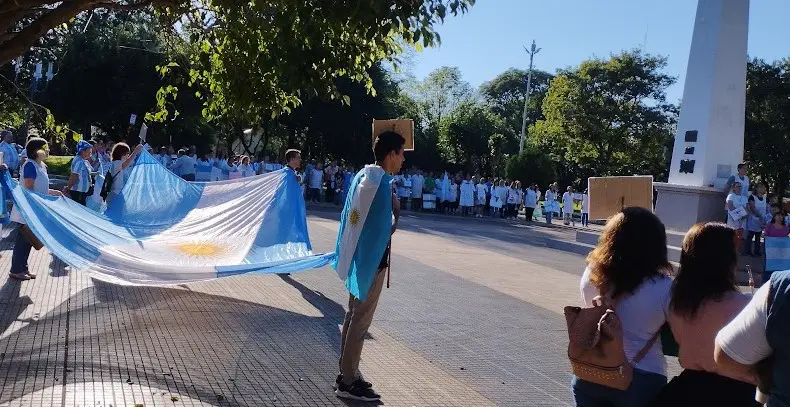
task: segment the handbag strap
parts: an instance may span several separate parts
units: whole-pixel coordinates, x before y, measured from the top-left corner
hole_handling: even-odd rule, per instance
[[[645,344],[630,362],[631,366],[636,366],[646,355],[660,337],[661,327],[656,331],[656,332]],[[604,292],[611,293],[608,287],[599,287],[600,298],[608,300],[610,307],[613,311],[616,311],[617,299],[611,297],[610,294],[603,294]]]
[[[659,328],[657,332],[653,335],[639,352],[635,356],[632,360],[631,363],[632,366],[636,366],[647,354],[652,347],[656,342],[660,336],[661,328]]]

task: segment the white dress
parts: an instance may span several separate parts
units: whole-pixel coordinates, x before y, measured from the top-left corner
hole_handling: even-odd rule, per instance
[[[474,201],[475,185],[470,181],[464,180],[460,187],[460,200],[459,205],[463,207],[470,207],[474,206]]]
[[[748,197],[731,193],[726,198],[727,203],[732,203],[734,209],[731,211],[727,205],[726,208],[728,212],[727,221],[727,225],[736,229],[743,229],[748,215],[746,208],[748,201]]]
[[[477,199],[477,205],[483,206],[486,205],[487,195],[487,189],[485,184],[480,183],[476,185]]]

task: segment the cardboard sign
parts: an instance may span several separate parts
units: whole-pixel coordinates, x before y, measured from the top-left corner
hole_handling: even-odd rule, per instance
[[[140,130],[139,134],[139,138],[141,143],[145,143],[147,135],[148,127],[145,123],[143,123]]]
[[[410,119],[401,119],[379,120],[373,119],[372,142],[374,142],[377,136],[387,131],[392,131],[399,134],[404,137],[405,141],[404,148],[405,151],[413,151],[415,147],[414,144],[414,122]]]
[[[626,207],[641,207],[653,211],[653,176],[623,176],[621,177],[592,177],[588,179],[588,190],[590,205],[589,219],[607,219],[616,214]]]

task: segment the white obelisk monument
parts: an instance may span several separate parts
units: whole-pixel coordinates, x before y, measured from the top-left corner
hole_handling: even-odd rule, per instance
[[[698,0],[697,10],[681,108],[674,145],[668,183],[656,183],[657,196],[656,213],[668,228],[684,231],[698,221],[725,220],[725,195],[723,190],[728,178],[735,173],[738,164],[743,160],[749,4],[750,0]]]

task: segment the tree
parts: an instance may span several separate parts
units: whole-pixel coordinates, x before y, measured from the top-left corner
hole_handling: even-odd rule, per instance
[[[252,2],[230,0],[74,0],[58,2],[46,0],[0,2],[0,65],[4,65],[37,44],[48,33],[57,35],[57,29],[81,13],[96,10],[137,10],[163,18],[172,35],[187,39],[196,46],[188,70],[190,82],[204,88],[205,117],[231,116],[254,122],[263,117],[296,107],[304,96],[343,98],[335,86],[337,77],[346,77],[364,83],[371,92],[373,84],[366,70],[380,60],[393,57],[401,51],[404,42],[429,46],[440,41],[433,27],[447,16],[464,12],[475,0],[397,0],[386,2],[373,2],[357,0],[322,1],[261,0]],[[176,95],[170,87],[165,95],[172,98]]]
[[[518,180],[525,184],[530,184],[534,183],[542,187],[544,187],[557,180],[557,173],[555,163],[549,155],[544,153],[533,147],[528,147],[521,154],[510,157],[507,162],[506,167],[506,178],[513,180]]]
[[[760,59],[755,59],[749,62],[747,72],[746,116],[745,121],[745,158],[750,164],[750,169],[760,181],[767,183],[772,193],[781,197],[785,195],[790,176],[790,167],[784,164],[790,154],[790,61],[786,60],[768,63]]]
[[[489,173],[491,172],[491,150],[489,146],[489,140],[502,133],[504,125],[500,118],[492,113],[486,106],[471,100],[467,100],[457,105],[453,111],[443,117],[439,129],[439,149],[445,160],[460,165],[467,171]]]
[[[520,134],[522,125],[528,75],[528,71],[511,68],[489,81],[482,84],[480,88],[480,93],[491,107],[492,111],[503,118],[507,126],[512,152],[516,152],[518,145],[517,138]],[[530,85],[531,89],[527,123],[531,125],[544,118],[541,107],[553,75],[541,70],[533,70],[532,80]]]
[[[531,132],[531,141],[545,151],[557,155],[568,164],[579,169],[575,174],[583,180],[590,176],[653,174],[659,179],[666,179],[668,153],[666,148],[672,141],[677,113],[676,107],[666,102],[666,88],[675,82],[674,78],[662,72],[666,65],[666,58],[643,54],[639,51],[630,51],[605,59],[592,59],[584,62],[577,68],[561,72],[551,83],[542,107],[545,118],[537,122]]]

